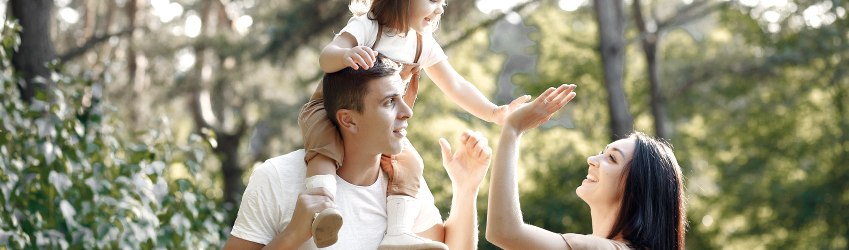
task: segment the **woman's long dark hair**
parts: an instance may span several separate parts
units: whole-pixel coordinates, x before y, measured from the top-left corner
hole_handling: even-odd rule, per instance
[[[612,239],[621,234],[623,238],[629,242],[632,248],[663,250],[670,249],[684,249],[686,224],[686,200],[684,195],[683,178],[680,168],[669,144],[664,141],[658,140],[635,131],[630,137],[635,139],[636,144],[632,160],[626,167],[625,171],[626,179],[620,212],[608,237]]]

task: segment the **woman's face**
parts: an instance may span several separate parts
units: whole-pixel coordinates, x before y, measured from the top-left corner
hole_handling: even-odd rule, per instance
[[[444,11],[445,0],[411,0],[411,5],[409,21],[411,28],[421,33],[432,32],[434,27],[439,20]]]
[[[606,148],[597,155],[591,156],[586,159],[589,166],[587,176],[576,190],[577,195],[590,205],[590,207],[605,207],[603,206],[617,207],[621,201],[625,179],[623,176],[625,167],[632,159],[636,142],[634,138],[621,139],[609,144]]]

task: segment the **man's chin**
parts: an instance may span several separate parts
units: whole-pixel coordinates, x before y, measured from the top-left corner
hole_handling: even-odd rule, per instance
[[[399,141],[394,145],[392,145],[391,149],[388,151],[390,151],[390,155],[395,155],[399,154],[403,151],[404,147],[404,144]]]

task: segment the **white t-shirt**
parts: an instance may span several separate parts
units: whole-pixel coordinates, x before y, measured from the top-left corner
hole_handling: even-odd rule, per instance
[[[381,54],[399,62],[413,63],[415,57],[417,44],[415,30],[410,29],[406,36],[402,37],[397,35],[393,35],[388,29],[384,28],[380,41],[375,49]],[[372,47],[376,39],[379,26],[377,21],[368,19],[366,15],[350,17],[347,25],[341,30],[339,34],[347,32],[356,38],[358,46],[365,46]],[[424,33],[422,36],[422,52],[419,61],[422,69],[428,68],[448,58],[447,56],[433,37],[431,33]]]
[[[246,240],[266,245],[289,224],[293,215],[298,196],[305,188],[306,167],[303,150],[298,150],[287,154],[270,159],[254,169],[242,199],[235,224],[231,232],[233,236]],[[349,183],[337,176],[337,192],[335,201],[344,219],[337,243],[325,249],[377,249],[385,233],[387,221],[386,212],[386,191],[388,180],[380,170],[380,175],[375,183],[369,186],[357,186]],[[423,232],[438,223],[442,223],[441,215],[435,206],[433,196],[422,178],[421,186],[417,197],[421,206],[420,212],[413,227],[413,232]],[[313,240],[309,239],[298,249],[317,249]]]

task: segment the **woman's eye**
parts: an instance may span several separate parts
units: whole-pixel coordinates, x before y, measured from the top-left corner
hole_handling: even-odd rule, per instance
[[[610,154],[609,159],[612,161],[610,162],[616,163],[615,158],[611,155]]]

